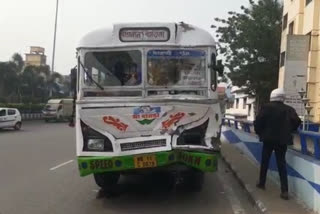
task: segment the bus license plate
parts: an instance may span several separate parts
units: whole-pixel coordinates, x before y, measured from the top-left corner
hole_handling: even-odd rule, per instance
[[[135,156],[134,159],[135,168],[149,168],[156,167],[157,165],[156,156],[154,155],[144,155],[142,156]]]

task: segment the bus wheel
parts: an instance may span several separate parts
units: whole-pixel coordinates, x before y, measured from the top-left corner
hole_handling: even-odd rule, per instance
[[[204,172],[195,169],[191,169],[186,172],[183,177],[184,183],[188,189],[189,189],[194,192],[200,192],[202,189],[204,181]]]
[[[15,130],[20,130],[22,125],[21,122],[17,122],[14,127]]]
[[[106,173],[104,173],[94,174],[94,178],[97,185],[103,189],[103,190],[107,192],[112,191],[114,190],[120,178],[120,173],[110,172]]]

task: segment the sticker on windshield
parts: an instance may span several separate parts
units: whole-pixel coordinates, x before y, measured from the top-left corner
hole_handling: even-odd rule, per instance
[[[204,57],[206,56],[206,52],[205,51],[191,50],[152,50],[148,52],[148,58],[166,57],[180,58],[183,57]]]
[[[154,120],[160,117],[161,109],[161,107],[154,107],[147,106],[143,107],[140,107],[134,108],[133,113],[133,119],[134,119],[142,125],[147,125],[151,124]]]

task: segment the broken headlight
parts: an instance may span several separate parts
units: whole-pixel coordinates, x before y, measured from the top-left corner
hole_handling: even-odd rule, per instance
[[[205,141],[205,137],[209,121],[208,119],[207,121],[200,125],[196,127],[186,130],[183,131],[180,135],[177,140],[177,145],[200,145],[204,146],[206,145]]]

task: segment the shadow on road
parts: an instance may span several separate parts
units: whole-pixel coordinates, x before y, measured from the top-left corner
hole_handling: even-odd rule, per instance
[[[1,128],[0,131],[0,133],[8,133],[12,132],[13,133],[14,132],[18,132],[22,130],[16,130],[12,128]]]
[[[155,174],[151,175],[147,175],[123,176],[120,182],[117,187],[112,194],[105,193],[101,190],[97,194],[97,198],[104,198],[108,203],[108,205],[111,200],[113,205],[119,206],[123,203],[123,199],[126,198],[126,205],[131,204],[141,203],[142,200],[144,204],[145,203],[156,203],[160,201],[167,200],[172,197],[179,198],[179,200],[188,201],[188,198],[191,202],[195,198],[198,193],[193,191],[186,185],[183,182],[175,184],[174,179],[166,174]]]
[[[199,192],[194,192],[182,183],[177,185],[172,189],[172,183],[166,178],[162,176],[150,176],[130,176],[122,178],[117,190],[117,194],[110,197],[103,196],[92,201],[95,205],[99,204],[103,210],[116,211],[111,213],[121,213],[144,214],[183,213],[187,214],[196,213],[208,213],[208,208],[212,203],[220,207],[219,203],[219,194],[212,194],[212,192],[206,188]]]

